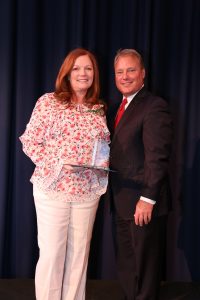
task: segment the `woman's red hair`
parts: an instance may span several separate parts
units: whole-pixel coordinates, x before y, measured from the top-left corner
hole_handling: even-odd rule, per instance
[[[65,103],[70,101],[72,97],[73,93],[73,91],[70,84],[69,77],[72,69],[77,58],[81,56],[87,55],[90,59],[92,63],[94,71],[94,77],[93,82],[91,86],[88,90],[86,94],[86,101],[90,103],[98,103],[100,87],[99,80],[99,72],[97,62],[95,56],[89,51],[85,49],[81,48],[77,48],[77,49],[72,50],[66,57],[60,69],[56,80],[55,93],[56,98],[62,102]]]

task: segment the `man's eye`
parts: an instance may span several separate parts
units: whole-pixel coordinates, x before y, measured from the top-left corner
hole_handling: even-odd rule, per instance
[[[129,69],[128,72],[131,73],[135,71],[135,69]]]

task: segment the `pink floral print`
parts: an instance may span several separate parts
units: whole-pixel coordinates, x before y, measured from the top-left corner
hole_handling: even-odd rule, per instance
[[[109,144],[110,142],[110,135],[106,123],[105,117],[102,113],[102,106],[98,104],[89,109],[86,105],[63,105],[56,100],[53,93],[46,93],[38,99],[29,122],[26,127],[25,131],[20,138],[23,145],[23,150],[31,159],[36,166],[30,181],[35,184],[39,188],[46,191],[67,193],[69,196],[67,201],[74,201],[74,199],[83,200],[85,195],[94,194],[100,195],[106,192],[108,172],[100,170],[83,168],[77,168],[69,169],[67,164],[86,164],[90,166],[95,140],[102,140]],[[108,167],[109,157],[105,158],[104,167]]]

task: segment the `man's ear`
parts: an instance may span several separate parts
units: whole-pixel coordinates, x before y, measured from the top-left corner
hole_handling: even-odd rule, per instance
[[[144,68],[142,72],[143,74],[143,80],[145,78],[146,72]]]

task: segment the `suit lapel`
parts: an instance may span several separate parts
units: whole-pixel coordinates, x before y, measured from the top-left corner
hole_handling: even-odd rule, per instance
[[[126,120],[127,120],[129,116],[133,114],[133,109],[134,111],[135,107],[146,94],[146,89],[143,87],[134,98],[129,105],[125,111],[118,124],[115,130],[113,135],[112,144],[113,144],[115,139],[119,132],[126,124]]]

